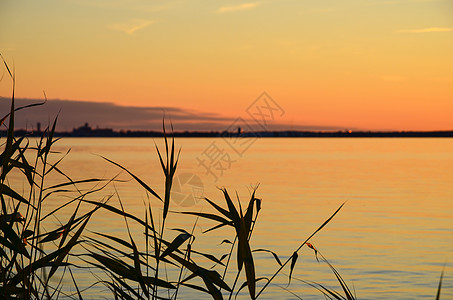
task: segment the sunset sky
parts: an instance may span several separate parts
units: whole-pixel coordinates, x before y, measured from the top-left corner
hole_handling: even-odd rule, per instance
[[[246,108],[265,90],[285,112],[275,121],[291,128],[307,126],[326,126],[368,130],[453,130],[453,0],[325,0],[321,1],[289,0],[246,1],[68,0],[16,1],[2,0],[0,6],[0,52],[16,72],[16,98],[42,99],[44,89],[49,99],[106,102],[122,106],[167,107],[218,116],[221,120],[245,115]],[[7,97],[11,95],[11,83],[2,67],[3,79],[0,83],[0,96]],[[133,119],[134,115],[124,115],[125,119]]]

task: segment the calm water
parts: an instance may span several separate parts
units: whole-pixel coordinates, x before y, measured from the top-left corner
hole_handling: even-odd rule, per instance
[[[335,218],[320,232],[311,241],[336,268],[356,294],[358,299],[434,299],[442,266],[447,263],[442,299],[453,298],[453,184],[453,139],[259,139],[255,140],[189,139],[176,139],[177,145],[182,147],[180,162],[177,174],[181,180],[199,178],[199,180],[182,186],[179,194],[174,194],[175,201],[183,205],[173,204],[171,209],[177,211],[211,211],[203,201],[192,200],[193,188],[203,188],[203,195],[224,206],[223,197],[216,187],[226,187],[233,195],[236,191],[242,201],[248,201],[252,187],[258,185],[257,196],[263,200],[262,209],[252,240],[252,248],[265,248],[277,252],[284,260],[345,201],[345,206]],[[162,139],[67,139],[59,141],[55,148],[62,151],[71,148],[71,152],[61,165],[74,180],[95,177],[111,178],[120,171],[97,155],[103,155],[123,165],[144,180],[160,194],[163,190],[163,178],[154,145],[163,146]],[[293,274],[294,279],[288,289],[305,299],[323,299],[322,294],[296,279],[314,281],[341,291],[327,265],[317,263],[312,251],[303,247]],[[134,181],[114,183],[126,210],[143,217],[143,204],[147,196]],[[201,231],[213,224],[202,220],[196,230],[198,237],[195,245],[200,250],[220,255],[228,251],[228,245],[218,245],[231,231],[202,235]],[[107,214],[97,214],[91,221],[89,229],[108,233],[125,234],[123,219],[113,219]],[[280,287],[287,287],[288,278],[283,274],[263,295],[263,299],[295,299]],[[256,253],[257,276],[267,276],[279,267],[270,256]],[[195,220],[173,213],[170,217],[169,228],[180,227],[190,231]],[[98,199],[112,192],[112,187],[97,194]],[[89,276],[79,274],[81,283],[90,283]],[[188,292],[184,298],[202,297]],[[58,204],[49,202],[48,209]],[[129,179],[124,173],[118,178]],[[111,204],[117,203],[116,197]]]

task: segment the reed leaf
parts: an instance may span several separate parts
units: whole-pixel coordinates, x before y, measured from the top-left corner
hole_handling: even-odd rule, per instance
[[[48,133],[45,146],[42,148],[38,150],[38,157],[43,157],[43,156],[47,157],[49,154],[51,150],[52,145],[57,141],[60,139],[58,139],[54,140],[53,137],[55,132],[56,124],[58,119],[58,115],[57,115],[54,120],[52,127],[48,132]],[[43,162],[47,160],[45,159],[44,159]]]
[[[13,223],[16,222],[22,223],[26,220],[25,219],[22,214],[16,211],[16,212],[10,214],[0,215],[0,222],[10,223],[13,222]],[[2,229],[4,225],[5,226],[7,226],[2,224]]]
[[[230,212],[224,209],[212,201],[205,197],[204,200],[206,201],[218,211],[226,217],[231,220],[232,220],[232,216]]]
[[[116,283],[117,283],[122,286],[128,291],[136,297],[136,299],[145,299],[142,295],[141,296],[138,290],[132,287],[123,279],[119,277],[114,274],[111,274],[112,278],[114,278]]]
[[[208,290],[210,295],[216,300],[223,300],[223,297],[220,291],[212,282],[206,275],[202,269],[201,271],[200,269],[199,274]]]
[[[245,288],[247,285],[248,287],[248,281],[245,282],[240,286],[235,295],[235,299],[236,299],[241,290]],[[256,278],[255,283],[259,281],[264,280],[268,281],[269,279],[266,277],[259,277],[261,278]]]
[[[298,253],[296,252],[294,252],[291,257],[291,263],[290,267],[289,280],[288,285],[289,285],[291,281],[291,277],[295,266],[298,258]]]
[[[92,204],[100,207],[110,211],[118,215],[132,219],[144,226],[148,226],[148,228],[154,232],[154,228],[151,227],[145,222],[139,218],[121,210],[105,203],[103,202],[94,201],[88,200],[81,200],[84,202]]]
[[[26,231],[25,229],[22,233],[22,238],[25,239],[33,235],[35,233],[31,230],[26,229]]]
[[[14,95],[15,91],[15,76],[10,70],[8,65],[0,53],[0,56],[12,80],[13,84],[12,88],[11,105],[9,116],[9,122],[7,134],[7,138],[3,154],[2,165],[2,171],[0,175],[0,182],[3,182],[8,172],[8,164],[11,158],[13,151],[12,147],[14,138],[14,125],[15,99]],[[7,211],[6,204],[2,197],[2,206],[3,212],[5,215]],[[0,186],[0,193],[1,195],[2,189]]]
[[[264,252],[271,253],[276,261],[281,267],[282,265],[281,261],[276,253],[270,250],[264,249],[256,249],[251,252]]]
[[[209,294],[209,291],[206,289],[200,286],[192,284],[184,283],[186,282],[180,282],[179,284],[190,288],[196,290]]]
[[[256,204],[256,208],[258,214],[261,209],[262,200],[257,198],[256,200],[255,198]]]
[[[255,274],[255,270],[252,252],[249,244],[247,227],[245,217],[241,217],[241,224],[240,231],[238,237],[238,270],[240,271],[242,268],[242,263],[245,267],[245,269],[248,286],[249,291],[251,299],[255,299],[256,287]]]
[[[136,298],[133,297],[129,295],[121,289],[111,282],[105,281],[102,282],[109,287],[112,291],[114,293],[115,297],[114,299],[125,299],[129,300],[144,299],[137,293],[135,293]],[[121,283],[127,289],[129,289],[133,291],[133,289],[124,282],[119,279],[119,280],[114,281]]]
[[[114,179],[110,179],[106,184],[98,188],[93,189],[81,194],[77,197],[61,205],[45,215],[46,216],[42,217],[40,221],[42,221],[49,217],[49,216],[54,215],[60,210],[74,202],[83,202],[85,197],[91,194],[98,192],[102,190],[110,183],[114,181]],[[44,199],[55,193],[59,191],[63,192],[67,191],[71,192],[68,190],[55,190],[50,192],[45,195]],[[114,195],[109,195],[105,201],[101,202],[97,202],[93,201],[94,202],[90,204],[97,203],[104,203],[108,202],[108,200]],[[71,181],[71,180],[68,176],[67,178]]]
[[[43,243],[50,242],[56,240],[62,236],[63,235],[63,231],[51,231],[53,232],[46,233],[44,238],[38,241],[40,242],[37,243]]]
[[[124,240],[114,236],[100,233],[96,232],[93,232],[93,233],[109,239],[118,243],[132,250],[133,248],[133,246],[128,242]]]
[[[35,183],[33,179],[34,178],[35,170],[33,167],[31,167],[26,158],[24,154],[26,150],[24,149],[19,149],[19,157],[22,161],[22,163],[21,163],[17,161],[14,162],[13,166],[23,171],[23,172],[26,176],[27,179],[30,186],[33,186]]]
[[[10,156],[9,157],[5,156],[8,154],[7,151],[6,144],[4,150],[5,151],[1,154],[0,155],[0,161],[2,164],[3,165],[5,163],[11,163],[11,158],[13,154],[21,148],[20,146],[25,137],[21,137],[18,139],[16,140],[13,136],[10,144],[9,152]],[[4,171],[3,169],[2,173],[2,175]]]
[[[325,296],[330,298],[333,297],[335,299],[339,300],[343,300],[347,299],[342,296],[336,291],[328,288],[321,284],[318,284],[318,286],[322,289],[321,291],[324,295]]]
[[[109,181],[105,179],[91,178],[92,179],[88,179],[73,181],[67,182],[54,185],[44,188],[43,191],[45,191],[58,188],[74,185],[79,184],[95,182],[104,182]]]
[[[137,274],[129,265],[119,259],[115,259],[92,252],[91,251],[89,255],[95,259],[104,266],[104,270],[114,273],[124,278],[137,282],[139,281]],[[145,284],[153,286],[154,285],[170,289],[175,289],[176,287],[170,283],[164,280],[149,276],[142,276],[143,281]],[[123,282],[119,277],[117,282]]]
[[[176,170],[180,152],[180,149],[177,156],[175,159],[175,155],[174,136],[172,139],[170,150],[168,144],[168,139],[166,134],[164,120],[163,121],[163,130],[165,145],[166,161],[165,164],[161,154],[156,144],[156,149],[158,154],[162,169],[164,173],[165,179],[165,193],[164,198],[163,217],[164,223],[167,216],[169,210],[170,202],[171,191],[174,175]]]
[[[177,212],[181,214],[193,215],[219,222],[220,223],[224,225],[235,225],[230,223],[232,222],[224,218],[218,215],[208,213],[194,212]]]
[[[144,276],[143,279],[146,284],[153,286],[158,286],[169,289],[176,289],[176,287],[171,283],[167,281],[150,276]]]
[[[150,203],[148,203],[148,210],[150,218],[151,226],[153,235],[152,233],[152,236],[154,245],[155,253],[155,258],[158,258],[159,256],[159,249],[158,245],[159,243],[159,239],[157,235],[157,231],[155,229],[154,220],[152,210]],[[150,236],[148,232],[145,232],[146,237]],[[147,226],[146,227],[148,231],[148,222],[146,222]]]
[[[234,225],[232,221],[231,221],[227,223],[223,223],[212,227],[208,229],[203,231],[203,233],[206,233],[217,229],[228,225],[234,227]]]
[[[90,219],[91,216],[94,211],[94,210],[87,214],[87,218],[77,231],[68,242],[64,248],[62,249],[65,249],[57,258],[54,263],[51,269],[49,274],[48,279],[50,279],[60,266],[62,262],[71,249],[77,244],[77,241],[84,229]],[[70,226],[67,227],[70,228]]]
[[[12,243],[5,238],[1,236],[0,237],[0,245],[2,245],[15,253],[19,253],[23,255],[28,258],[30,258],[30,256],[28,252],[25,248],[21,243]],[[2,256],[7,258],[8,257],[2,248]]]
[[[78,210],[80,206],[81,202],[79,201],[73,213],[68,221],[65,226],[65,231],[64,231],[61,239],[59,244],[59,248],[63,247],[64,242],[65,242],[67,237],[69,236],[69,232],[70,232],[73,226],[77,226],[76,217]],[[82,216],[84,217],[80,217],[80,221],[82,221],[82,218],[86,217],[86,215]]]
[[[143,292],[144,292],[146,297],[149,298],[149,292],[145,284],[144,278],[143,278],[141,270],[141,265],[139,253],[135,243],[132,237],[129,232],[129,234],[130,238],[133,249],[133,253],[134,267],[135,275],[141,287]]]
[[[214,255],[209,254],[200,252],[195,250],[191,250],[192,253],[195,253],[203,256],[215,263],[220,265],[225,266],[223,262],[222,261],[226,256],[227,255],[223,255],[221,259],[216,258]]]
[[[296,250],[295,252],[297,253],[312,237],[329,223],[333,218],[341,209],[344,205],[346,203],[343,203],[328,219],[311,234]],[[257,297],[257,299],[272,281],[288,263],[292,258],[294,256],[292,256],[286,260],[284,264],[274,273],[267,283],[263,286],[259,292],[258,291]]]
[[[0,190],[2,194],[2,195],[6,195],[23,203],[27,205],[29,205],[35,209],[37,208],[30,203],[30,202],[13,190],[8,186],[3,184],[4,183],[0,183]]]
[[[353,300],[355,299],[353,295],[349,289],[345,282],[336,269],[324,258],[325,261],[329,266],[335,275],[343,290],[345,294],[347,300]]]
[[[49,266],[49,262],[56,258],[63,253],[67,252],[68,251],[68,247],[63,247],[39,259],[34,261],[29,265],[17,272],[15,276],[9,280],[8,285],[13,286],[17,285],[18,283],[23,281],[24,280],[29,277],[30,274],[39,269],[44,267]]]
[[[120,260],[111,258],[106,256],[102,255],[92,252],[91,251],[89,255],[95,259],[100,263],[107,268],[108,271],[115,273],[120,276],[129,279],[136,281],[136,279],[135,272],[132,271],[128,264],[127,264]]]
[[[250,231],[252,224],[253,211],[255,198],[254,195],[255,195],[255,191],[254,191],[249,202],[246,212],[244,216],[244,232],[246,233],[247,237],[248,239],[250,235]]]
[[[139,178],[131,172],[121,165],[105,157],[101,156],[102,158],[111,163],[117,166],[128,173],[131,177],[132,177],[144,188],[154,196],[161,201],[162,201],[161,197],[151,188],[144,182]]]
[[[78,297],[79,300],[83,300],[83,298],[76,282],[72,272],[70,268],[68,268],[68,270],[69,272],[73,282],[76,289],[76,290]]]
[[[186,232],[178,235],[170,244],[161,255],[160,258],[161,259],[163,258],[177,249],[188,239],[191,237],[191,234],[190,234]]]
[[[44,105],[47,101],[48,100],[44,100],[43,102],[34,103],[25,105],[20,107],[15,108],[14,110],[15,112],[19,111],[23,109],[31,108],[32,107]],[[5,119],[11,114],[9,113],[6,115],[1,119],[0,120],[0,127],[3,124]]]
[[[87,241],[88,240],[92,243],[91,246],[102,252],[106,255],[111,257],[114,258],[116,257],[116,252],[122,256],[130,259],[133,260],[133,254],[127,253],[123,251],[112,245],[105,243],[104,242],[87,237]],[[153,269],[154,271],[154,268],[150,266],[145,262],[140,262],[147,267]],[[150,254],[146,254],[147,257]],[[146,255],[144,254],[140,253],[142,254],[140,255]]]
[[[210,280],[209,281],[226,290],[231,292],[231,288],[222,280],[220,275],[218,272],[205,269],[205,268],[199,266],[192,262],[186,260],[178,256],[173,253],[170,253],[169,256],[185,267],[193,273],[198,276],[201,276],[200,271],[203,271],[203,276]]]
[[[239,214],[230,197],[226,189],[221,189],[222,193],[223,192],[225,200],[228,206],[229,211],[231,215],[231,220],[233,221],[233,225],[235,226],[237,234],[239,234],[240,228],[240,218]]]
[[[10,223],[9,224],[3,221],[0,221],[0,228],[3,233],[3,237],[1,237],[0,242],[2,244],[6,247],[15,252],[23,255],[28,258],[30,258],[30,255],[24,245],[23,241],[18,235],[12,228],[13,224],[12,222]]]
[[[306,245],[313,250],[314,250],[315,256],[317,261],[319,262],[318,255],[318,251],[312,244],[307,242]]]
[[[47,175],[51,173],[54,169],[58,169],[57,167],[66,157],[69,153],[71,149],[68,149],[68,151],[54,163],[52,164],[50,164],[50,168],[46,171],[44,175]],[[60,173],[62,173],[61,171]]]
[[[441,273],[438,286],[436,296],[436,300],[439,300],[440,298],[441,293],[442,285],[444,275],[444,271],[445,265]]]

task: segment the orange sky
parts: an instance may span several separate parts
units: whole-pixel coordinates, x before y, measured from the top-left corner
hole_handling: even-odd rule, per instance
[[[5,1],[0,4],[0,52],[15,70],[17,97],[42,98],[44,89],[48,98],[116,103],[131,106],[167,106],[219,114],[230,117],[242,116],[249,105],[265,90],[284,109],[285,114],[275,122],[299,125],[338,126],[346,128],[404,130],[453,130],[453,2],[449,0],[415,0],[271,1],[141,1],[107,0],[61,1]],[[10,96],[11,83],[4,78],[0,83],[0,96]]]

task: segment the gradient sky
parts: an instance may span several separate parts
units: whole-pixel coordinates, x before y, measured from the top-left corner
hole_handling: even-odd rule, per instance
[[[453,0],[331,0],[319,1],[289,0],[249,2],[245,1],[75,0],[10,1],[2,0],[0,4],[0,52],[16,72],[16,94],[18,98],[42,98],[44,89],[48,98],[113,103],[126,106],[169,107],[206,113],[232,118],[243,115],[248,106],[265,90],[286,112],[277,122],[298,126],[329,126],[377,130],[453,130]],[[3,70],[4,77],[0,84],[0,96],[7,97],[11,95],[11,85]]]

